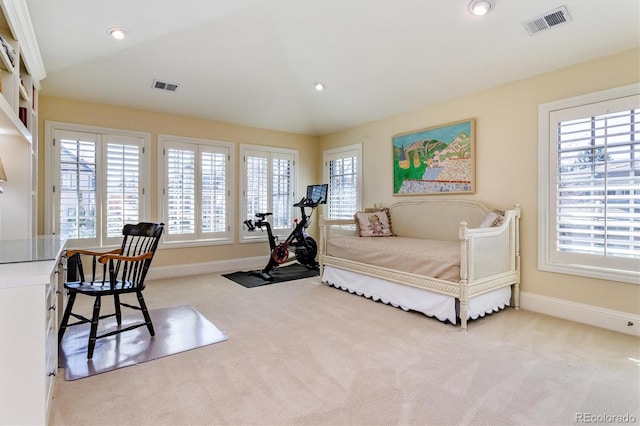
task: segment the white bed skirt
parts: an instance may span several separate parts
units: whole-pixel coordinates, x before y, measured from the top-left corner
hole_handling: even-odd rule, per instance
[[[322,277],[322,282],[343,290],[397,307],[406,311],[411,310],[421,312],[430,317],[434,317],[442,321],[448,321],[456,325],[457,309],[457,299],[452,296],[448,296],[410,286],[399,284],[394,282],[349,271],[325,265]],[[468,303],[468,319],[476,319],[487,314],[498,311],[509,305],[511,296],[511,287],[504,287],[472,298]]]

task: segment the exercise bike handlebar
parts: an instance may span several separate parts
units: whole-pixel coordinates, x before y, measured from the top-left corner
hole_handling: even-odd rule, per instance
[[[314,202],[313,200],[309,198],[304,197],[297,203],[293,204],[294,207],[300,207],[303,211],[303,216],[307,216],[304,213],[304,208],[315,208],[319,205],[326,202],[321,198]],[[255,213],[255,217],[259,218],[263,222],[267,217],[274,214],[271,212],[266,212],[264,213]],[[249,220],[243,221],[251,231],[255,228],[249,225]],[[258,222],[250,225],[255,225],[259,227],[263,224]]]
[[[307,207],[314,208],[323,203],[324,203],[324,199],[320,198],[316,201],[313,201],[313,200],[309,198],[303,197],[299,202],[293,205],[295,207]]]

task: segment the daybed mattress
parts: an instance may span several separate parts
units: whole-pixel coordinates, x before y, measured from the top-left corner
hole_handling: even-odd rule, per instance
[[[445,280],[458,282],[460,273],[460,241],[446,241],[401,237],[376,237],[334,236],[327,241],[327,255],[404,272]]]

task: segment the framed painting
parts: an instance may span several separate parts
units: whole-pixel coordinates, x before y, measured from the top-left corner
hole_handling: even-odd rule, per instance
[[[466,120],[396,135],[392,137],[393,155],[393,195],[453,194],[475,193],[475,119]]]

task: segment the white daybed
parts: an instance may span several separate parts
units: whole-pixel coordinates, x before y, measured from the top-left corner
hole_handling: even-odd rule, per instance
[[[467,331],[467,321],[504,308],[512,302],[515,308],[519,307],[520,262],[519,243],[519,228],[520,210],[518,206],[504,212],[490,209],[478,202],[467,200],[426,200],[397,202],[387,209],[393,237],[360,237],[356,228],[356,220],[321,220],[319,256],[323,283],[407,310],[413,310],[456,324],[459,317],[462,331]]]

